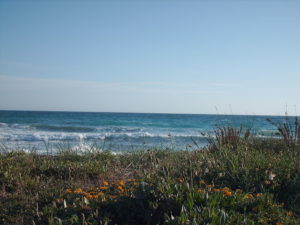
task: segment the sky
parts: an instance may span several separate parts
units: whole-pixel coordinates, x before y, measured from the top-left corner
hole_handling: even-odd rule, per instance
[[[113,0],[89,1],[36,1],[0,0],[0,110],[41,110],[74,111],[125,112],[220,114],[282,115],[286,109],[292,115],[300,108],[300,1],[286,0],[274,0],[247,1],[243,0],[221,1],[173,1],[169,0],[155,1],[119,1]]]

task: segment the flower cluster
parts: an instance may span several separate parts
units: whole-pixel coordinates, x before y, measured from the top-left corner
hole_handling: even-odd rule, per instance
[[[256,197],[257,198],[259,198],[263,196],[263,194],[261,193],[253,194],[249,193],[243,194],[243,191],[240,189],[236,189],[235,191],[227,187],[219,188],[215,188],[214,185],[210,184],[207,184],[204,180],[200,180],[199,182],[200,188],[196,189],[196,192],[200,193],[211,192],[217,193],[221,193],[224,195],[222,196],[228,197],[238,194],[242,195],[244,200],[252,199]],[[184,179],[182,178],[178,178],[176,179],[178,183],[183,183]]]
[[[100,200],[104,201],[108,199],[115,199],[122,196],[128,195],[134,191],[139,184],[135,179],[126,179],[128,180],[117,181],[113,182],[103,181],[100,186],[92,187],[88,188],[87,190],[83,190],[82,188],[71,189],[67,189],[66,192],[68,194],[75,195],[79,195],[84,197],[88,199]]]

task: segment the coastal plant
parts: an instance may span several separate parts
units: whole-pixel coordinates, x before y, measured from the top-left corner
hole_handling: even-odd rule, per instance
[[[273,120],[269,118],[266,119],[268,122],[275,126],[282,137],[285,144],[286,144],[291,147],[300,144],[300,123],[298,117],[294,117],[294,121],[289,117],[287,113],[285,113],[284,121],[282,122],[276,122]]]
[[[218,127],[214,129],[213,133],[214,133],[213,137],[209,137],[208,140],[209,146],[208,144],[208,149],[212,151],[220,149],[222,146],[226,146],[231,148],[233,150],[237,150],[237,148],[241,143],[246,141],[250,138],[251,134],[251,129],[249,128],[244,129],[242,126],[238,127],[225,126],[221,127]]]
[[[250,143],[243,141],[239,142],[234,152],[230,145],[225,145],[216,151],[208,151],[201,149],[194,151],[173,151],[161,149],[151,149],[141,151],[114,155],[110,152],[86,152],[85,154],[73,152],[62,152],[56,155],[41,155],[29,153],[11,151],[0,154],[0,224],[125,224],[300,224],[300,215],[300,156],[300,151],[287,151],[288,145],[277,146],[278,142],[273,142],[273,147],[269,149],[269,143],[262,140],[251,139]]]
[[[45,215],[55,214],[58,219],[64,224],[92,224],[97,223],[104,224],[105,220],[108,224],[232,224],[240,224],[242,221],[247,224],[284,223],[293,224],[294,212],[290,211],[285,211],[282,205],[274,202],[271,194],[255,193],[249,193],[245,192],[240,189],[233,190],[227,187],[219,187],[209,184],[202,180],[192,186],[182,178],[178,178],[174,180],[165,180],[153,183],[149,182],[132,180],[119,181],[112,183],[104,181],[100,187],[93,187],[86,190],[80,188],[72,189],[67,189],[61,198],[55,199],[51,207],[46,208]],[[264,209],[270,209],[268,214]]]

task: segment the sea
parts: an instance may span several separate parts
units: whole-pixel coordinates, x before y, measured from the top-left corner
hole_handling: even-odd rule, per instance
[[[0,111],[0,151],[12,151],[10,150],[33,151],[42,154],[55,154],[66,149],[80,152],[93,151],[111,151],[116,154],[124,152],[137,151],[151,149],[190,150],[195,150],[207,145],[209,139],[214,137],[214,130],[219,127],[226,126],[243,127],[243,129],[250,128],[254,135],[261,138],[278,137],[278,133],[275,126],[265,119],[269,118],[278,124],[286,118],[282,116],[231,115],[185,114],[134,113],[83,112],[65,112],[43,111]]]

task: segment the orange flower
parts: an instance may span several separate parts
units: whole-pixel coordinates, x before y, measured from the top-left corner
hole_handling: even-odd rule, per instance
[[[251,194],[246,194],[244,197],[244,199],[252,199],[253,197],[253,195]]]
[[[81,188],[78,188],[74,190],[74,192],[75,194],[79,194],[83,192]]]
[[[66,189],[66,193],[70,194],[74,192],[70,189]]]
[[[284,225],[284,223],[278,222],[277,221],[276,225]]]
[[[127,179],[127,182],[134,182],[136,180],[134,179]]]
[[[122,186],[126,186],[125,185],[124,181],[120,181],[118,184]]]
[[[264,194],[261,193],[258,193],[257,192],[256,197],[260,197]]]
[[[124,190],[122,186],[118,186],[117,188],[120,192],[124,192]]]
[[[105,180],[102,184],[105,186],[108,186],[110,184],[106,181]]]
[[[86,193],[82,194],[88,199],[97,199],[99,197],[98,193],[96,194]]]
[[[220,192],[222,190],[218,189],[214,188],[213,190],[212,188],[212,192]]]
[[[88,199],[92,199],[93,197],[94,196],[88,193],[85,193],[84,196]]]
[[[100,187],[99,188],[99,189],[104,190],[106,190],[110,188],[108,187],[102,186]]]
[[[201,189],[197,189],[196,192],[199,193],[203,193],[205,191]]]
[[[221,191],[229,191],[231,190],[227,187],[225,187],[221,189],[223,190]]]
[[[61,198],[59,198],[54,200],[58,203],[62,203],[63,201],[63,199]]]
[[[223,192],[225,196],[232,196],[234,194],[230,191],[226,190]]]
[[[181,183],[185,180],[183,178],[177,178],[177,182]]]
[[[207,190],[208,189],[210,189],[214,186],[212,185],[206,185]]]

